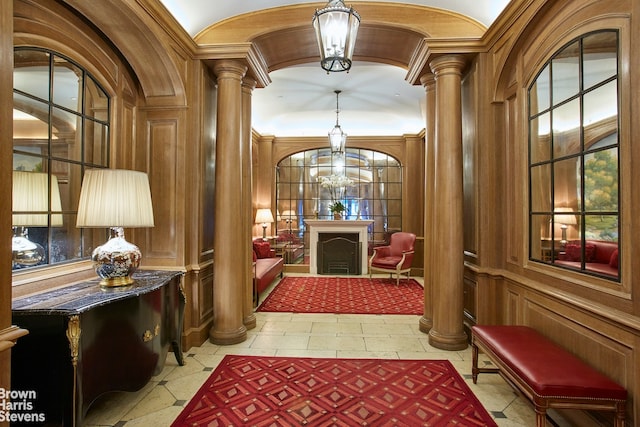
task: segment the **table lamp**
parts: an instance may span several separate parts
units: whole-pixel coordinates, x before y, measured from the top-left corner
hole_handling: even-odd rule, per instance
[[[297,216],[295,211],[293,210],[284,210],[281,216],[284,221],[286,222],[288,229],[289,233],[293,232],[292,231],[292,224],[297,221]]]
[[[152,202],[147,174],[139,171],[112,169],[92,169],[85,171],[78,206],[77,227],[86,228],[110,228],[110,239],[101,246],[95,248],[91,257],[97,274],[101,279],[100,286],[105,287],[113,287],[129,285],[134,282],[131,276],[139,266],[142,256],[138,247],[125,239],[123,228],[154,227]]]
[[[567,231],[568,225],[577,225],[576,217],[571,208],[565,207],[557,207],[554,211],[554,221],[556,224],[560,224],[561,232],[561,240],[560,242],[563,247],[567,244]]]
[[[267,240],[266,237],[266,230],[268,223],[273,223],[274,219],[270,209],[259,208],[256,213],[255,223],[261,223],[263,230],[263,240]]]
[[[39,244],[28,239],[28,227],[38,227],[63,226],[62,213],[54,214],[49,216],[49,212],[61,212],[61,201],[57,177],[51,174],[51,184],[49,190],[49,174],[37,172],[13,171],[12,198],[12,224],[13,228],[12,247],[12,267],[28,267],[37,265],[43,261],[45,254],[43,247]]]

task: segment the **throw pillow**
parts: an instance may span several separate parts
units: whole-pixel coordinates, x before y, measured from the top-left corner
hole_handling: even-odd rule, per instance
[[[256,252],[257,258],[269,258],[270,256],[270,243],[265,241],[259,242],[261,241],[254,241],[253,244],[254,251]]]
[[[619,252],[617,248],[612,254],[610,260],[609,264],[612,268],[616,268],[617,270],[619,263]]]
[[[596,245],[588,243],[586,243],[585,246],[585,262],[592,262],[595,260],[596,252]]]
[[[581,261],[581,247],[579,244],[571,243],[567,243],[565,247],[565,251],[567,259],[567,260],[572,261]]]

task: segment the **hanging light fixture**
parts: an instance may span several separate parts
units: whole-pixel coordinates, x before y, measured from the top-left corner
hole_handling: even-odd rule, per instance
[[[328,134],[328,136],[332,154],[337,155],[343,155],[345,151],[346,142],[347,134],[343,132],[339,124],[339,94],[342,92],[339,90],[335,90],[336,96],[336,123],[334,127]]]
[[[354,48],[358,29],[360,22],[360,15],[351,7],[347,8],[342,0],[330,0],[324,9],[317,10],[314,14],[312,22],[314,27],[321,57],[321,67],[328,72],[333,72],[348,71],[351,67]]]

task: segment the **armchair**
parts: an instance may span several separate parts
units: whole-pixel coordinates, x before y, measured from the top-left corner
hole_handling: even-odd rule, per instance
[[[375,246],[373,254],[369,260],[369,271],[370,279],[373,271],[382,272],[389,272],[391,275],[396,274],[396,284],[399,285],[400,275],[406,272],[408,281],[414,254],[414,246],[416,238],[416,234],[405,232],[397,232],[391,235],[389,245],[376,247]]]

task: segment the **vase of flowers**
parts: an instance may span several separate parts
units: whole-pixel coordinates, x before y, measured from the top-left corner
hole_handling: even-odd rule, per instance
[[[341,202],[345,188],[354,184],[352,180],[343,175],[337,175],[333,174],[325,177],[320,177],[320,183],[321,187],[328,189],[331,199],[331,204],[329,205],[329,209],[335,219],[342,219],[342,216],[346,209],[345,205]]]
[[[330,210],[333,214],[334,220],[338,220],[342,219],[342,215],[343,213],[346,209],[344,205],[341,201],[333,202],[330,206]]]

